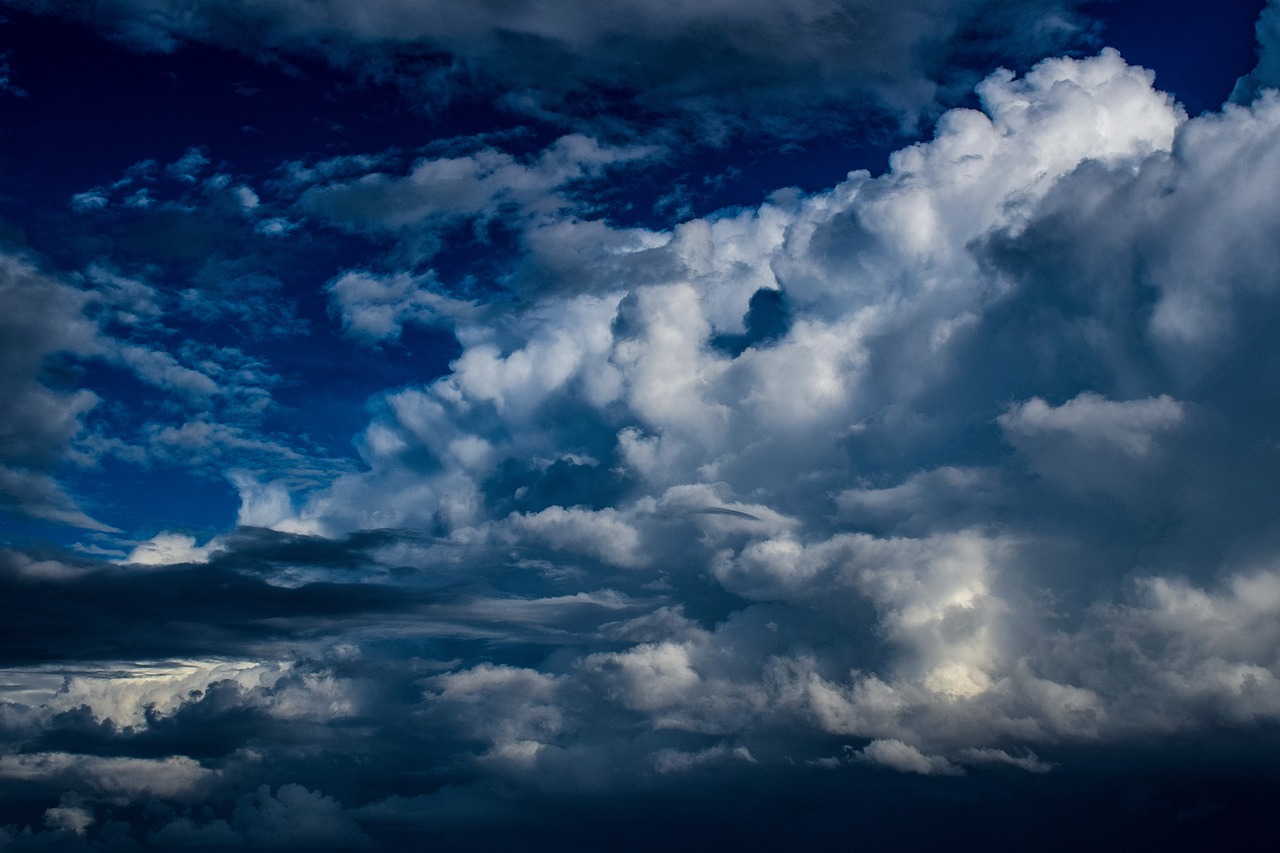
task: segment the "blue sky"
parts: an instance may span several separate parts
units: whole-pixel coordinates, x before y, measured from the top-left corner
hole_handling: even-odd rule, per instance
[[[1192,847],[1272,837],[1266,806],[1279,788],[1280,598],[1275,320],[1280,319],[1280,6],[1263,2],[754,0],[470,3],[400,0],[0,0],[0,848],[402,849],[411,846],[554,849],[929,847],[981,836],[984,849]]]

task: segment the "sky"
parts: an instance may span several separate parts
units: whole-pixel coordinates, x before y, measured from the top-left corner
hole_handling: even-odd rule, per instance
[[[1280,2],[1165,0],[601,0],[0,0],[0,850],[291,849],[647,850],[652,849],[1200,850],[1280,843],[1280,522]]]

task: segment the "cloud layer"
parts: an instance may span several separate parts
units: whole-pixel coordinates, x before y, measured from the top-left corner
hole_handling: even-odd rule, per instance
[[[656,0],[613,1],[593,14],[573,14],[563,3],[482,1],[461,8],[438,2],[325,0],[321,2],[220,0],[196,4],[175,0],[99,0],[85,5],[50,0],[15,0],[14,6],[74,15],[138,48],[171,52],[187,40],[221,45],[264,56],[282,51],[320,55],[339,64],[357,64],[376,78],[393,80],[433,97],[459,97],[468,86],[499,87],[506,108],[583,119],[602,104],[631,103],[633,109],[708,115],[702,128],[738,128],[744,115],[804,123],[803,107],[829,107],[857,96],[911,117],[933,104],[940,89],[972,81],[955,70],[973,54],[1021,59],[1060,47],[1080,32],[1074,1],[1034,0],[1013,6],[978,0],[913,0],[890,7],[867,0],[826,0],[678,3]],[[822,123],[838,121],[824,108]]]
[[[564,131],[521,151],[502,137],[282,163],[268,176],[235,176],[197,147],[166,167],[149,162],[72,198],[68,214],[105,230],[164,217],[182,235],[217,225],[256,272],[221,254],[135,264],[124,249],[73,272],[42,269],[36,253],[6,249],[1,265],[0,497],[14,513],[79,529],[68,546],[11,541],[0,558],[0,847],[123,845],[357,849],[467,839],[474,847],[589,848],[607,831],[642,849],[671,827],[683,845],[846,842],[850,809],[868,844],[939,843],[958,825],[1012,845],[1037,826],[1064,825],[1049,848],[1129,842],[1125,807],[1140,813],[1144,840],[1203,841],[1235,823],[1256,829],[1253,800],[1273,790],[1280,679],[1276,320],[1280,320],[1280,97],[1269,78],[1271,5],[1261,21],[1262,64],[1224,109],[1193,118],[1115,51],[1043,60],[1023,75],[997,70],[977,85],[975,107],[942,113],[931,138],[897,150],[880,176],[859,170],[822,192],[778,188],[766,201],[660,227],[623,222],[594,200],[608,182],[641,176],[671,150]],[[703,30],[729,70],[765,62],[779,92],[800,76],[852,80],[915,108],[927,100],[918,45],[941,40],[986,6],[937,3],[902,10],[818,0],[790,5],[625,3],[599,18],[516,14],[504,3],[436,16],[430,4],[100,2],[84,14],[114,14],[114,31],[158,49],[184,39],[222,41],[252,20],[266,24],[262,44],[424,42],[512,80],[552,54],[574,81],[635,84],[650,54],[677,102],[684,69],[665,54]],[[175,466],[230,483],[239,511],[212,535],[163,524],[125,535],[73,498],[72,473],[109,465]],[[408,372],[372,378],[352,461],[285,423],[288,405],[326,419],[319,369],[308,396],[280,402],[305,368],[291,350],[311,347],[360,363],[405,358]],[[281,282],[292,260],[326,242],[361,247],[312,282],[310,313]],[[448,337],[452,359],[442,372],[415,362],[435,335]],[[913,821],[902,803],[925,803],[939,823]],[[877,49],[845,57],[850,39],[874,39]]]

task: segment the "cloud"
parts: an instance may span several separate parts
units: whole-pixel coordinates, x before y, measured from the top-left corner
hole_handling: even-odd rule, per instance
[[[1095,394],[1086,392],[1057,407],[1050,407],[1039,397],[1015,406],[997,419],[1013,442],[1031,442],[1043,436],[1061,434],[1064,441],[1074,445],[1071,451],[1100,452],[1115,452],[1134,459],[1146,458],[1156,452],[1153,435],[1179,427],[1183,419],[1183,407],[1166,395],[1146,400],[1119,402],[1108,401]]]
[[[403,273],[387,276],[379,276],[364,272],[348,271],[329,283],[328,288],[345,330],[352,337],[371,342],[398,339],[405,323],[412,322],[423,325],[448,324],[452,317],[467,312],[472,306],[432,291],[431,277],[416,278]]]
[[[0,779],[28,782],[51,782],[56,785],[78,786],[98,796],[108,796],[173,798],[188,795],[207,783],[216,773],[201,767],[197,762],[185,757],[173,757],[162,759],[106,758],[58,753],[27,753],[0,757]]]
[[[92,810],[76,802],[78,798],[74,797],[65,797],[62,805],[45,809],[45,824],[51,829],[69,831],[77,835],[84,835],[87,829],[95,823],[96,819]]]
[[[112,527],[90,517],[82,510],[74,499],[48,474],[28,470],[0,467],[0,503],[6,507],[16,509],[29,517],[101,532],[119,532],[117,528]]]
[[[1268,2],[1261,12],[1255,28],[1258,45],[1258,64],[1251,72],[1238,80],[1232,93],[1230,100],[1235,103],[1248,104],[1261,94],[1264,89],[1280,88],[1280,6],[1273,2]]]
[[[199,174],[210,162],[206,153],[198,148],[190,148],[177,160],[167,166],[166,171],[178,180],[189,183],[195,183]]]
[[[1124,492],[1126,484],[1160,466],[1162,456],[1167,456],[1186,419],[1185,406],[1166,395],[1134,401],[1110,401],[1088,391],[1055,408],[1037,398],[1015,405],[996,419],[1008,441],[1026,458],[1037,473],[1077,491]]]
[[[878,739],[873,741],[857,753],[858,757],[865,761],[881,765],[897,771],[929,776],[933,775],[948,776],[963,775],[964,771],[940,756],[927,755],[910,745],[898,740],[888,739]]]
[[[475,217],[484,220],[493,219],[505,205],[530,214],[553,212],[567,201],[555,192],[571,182],[600,177],[610,166],[630,162],[656,153],[652,147],[609,148],[588,137],[576,133],[556,140],[531,163],[521,163],[505,152],[485,148],[468,156],[422,159],[402,178],[378,172],[367,173],[354,180],[331,182],[308,188],[298,201],[303,210],[356,226],[401,228],[433,219]]]
[[[351,550],[326,545],[307,557],[305,546],[291,565],[288,547],[279,555],[256,544],[257,537],[245,534],[226,550],[207,550],[208,562],[172,565],[161,571],[150,565],[130,567],[65,555],[60,559],[36,559],[21,553],[4,553],[0,573],[4,596],[6,663],[26,663],[57,660],[112,660],[122,656],[150,660],[213,653],[230,655],[279,638],[298,637],[323,624],[376,613],[382,619],[415,607],[416,599],[381,583],[352,583]],[[168,625],[167,631],[156,632],[155,624]],[[55,633],[43,629],[47,625],[61,626]]]
[[[1047,192],[1084,163],[1110,163],[1123,172],[1170,145],[1184,117],[1167,97],[1150,89],[1150,76],[1108,52],[1087,61],[1050,60],[1021,80],[998,74],[980,88],[990,116],[972,110],[947,114],[934,141],[901,151],[882,179],[857,172],[837,189],[799,203],[692,222],[621,251],[613,275],[581,283],[593,293],[552,294],[501,328],[459,317],[454,329],[464,348],[450,375],[428,386],[391,393],[364,437],[364,455],[374,471],[396,471],[415,454],[442,470],[411,485],[426,501],[401,501],[395,484],[357,500],[382,474],[346,477],[332,497],[315,497],[302,516],[361,526],[351,509],[379,505],[387,519],[431,525],[436,511],[449,513],[449,524],[474,523],[486,480],[505,456],[540,455],[552,459],[565,448],[581,447],[654,490],[696,481],[725,483],[727,495],[765,488],[784,515],[809,514],[804,498],[835,487],[850,463],[832,435],[843,428],[855,444],[886,432],[872,418],[915,417],[917,425],[894,429],[901,440],[943,429],[931,400],[942,398],[961,359],[988,357],[973,348],[1018,290],[989,274],[974,246],[1023,227]],[[756,292],[783,287],[793,317],[785,334],[749,346],[736,358],[707,344],[716,333],[739,333]],[[571,400],[586,417],[566,427],[538,416]],[[797,475],[823,469],[831,480],[788,495]],[[865,246],[850,266],[836,261],[855,235]],[[907,346],[919,334],[934,342],[929,353]]]
[[[687,772],[700,766],[733,760],[751,762],[756,761],[745,747],[738,747],[731,749],[727,745],[722,745],[691,753],[671,749],[660,751],[655,757],[655,769],[662,774]]]
[[[239,494],[238,529],[206,540],[166,529],[110,565],[81,551],[14,547],[0,565],[2,783],[31,785],[36,819],[98,841],[109,819],[130,816],[133,836],[159,844],[386,846],[531,826],[563,843],[568,809],[589,830],[622,801],[742,817],[740,792],[837,804],[965,801],[1027,772],[1073,805],[1098,778],[1150,779],[1149,743],[1177,764],[1200,748],[1221,775],[1269,757],[1280,712],[1274,394],[1280,100],[1271,94],[1193,120],[1116,52],[1044,61],[1022,77],[998,71],[978,86],[980,108],[946,112],[932,138],[896,152],[885,175],[856,172],[822,193],[791,192],[664,229],[617,226],[578,202],[572,185],[628,158],[582,135],[522,158],[489,149],[421,159],[401,175],[375,158],[319,166],[293,184],[309,215],[393,236],[384,261],[317,277],[348,335],[384,345],[446,319],[459,347],[447,373],[394,382],[370,401],[358,468],[325,467],[264,427],[270,406],[253,407],[276,374],[236,348],[160,347],[152,289],[101,273],[84,292],[14,261],[9,282],[29,345],[1,353],[14,368],[0,404],[52,413],[25,426],[4,464],[41,476],[9,488],[26,495],[73,455],[93,401],[40,373],[60,353],[106,360],[169,392],[183,414],[137,427],[151,454],[226,469]],[[405,245],[432,245],[444,220],[508,223],[519,236],[501,297],[461,301]],[[448,38],[488,39],[490,6],[480,6]],[[598,23],[547,34],[537,37],[593,46]],[[88,304],[109,291],[124,320],[89,320]],[[227,422],[191,410],[244,391]],[[713,7],[724,19],[777,11]],[[369,12],[370,33],[385,25],[386,4]],[[159,3],[156,32],[178,32]],[[307,7],[320,17],[345,10],[332,2]],[[1201,768],[1171,770],[1180,785]]]
[[[125,561],[137,565],[169,565],[185,563],[200,563],[207,562],[209,554],[209,546],[195,547],[195,537],[181,533],[163,532],[134,548]]]
[[[1125,505],[1131,519],[1185,518],[1169,542],[1197,537],[1201,576],[1217,567],[1192,483],[1214,494],[1246,471],[1199,459],[1195,444],[1222,431],[1240,402],[1207,391],[1197,380],[1254,321],[1237,310],[1237,299],[1267,299],[1262,259],[1272,252],[1254,224],[1272,213],[1256,192],[1222,195],[1200,173],[1213,169],[1220,184],[1265,167],[1270,149],[1254,141],[1273,118],[1271,101],[1192,120],[1113,50],[1085,60],[1049,59],[1020,79],[1004,72],[979,87],[984,111],[955,110],[941,119],[935,138],[897,152],[883,177],[856,172],[837,188],[810,197],[780,196],[756,210],[732,211],[653,234],[620,251],[608,277],[584,272],[571,290],[534,291],[533,303],[504,310],[502,326],[474,315],[453,319],[462,350],[448,376],[387,394],[361,440],[367,470],[295,502],[282,484],[263,484],[253,517],[276,527],[334,534],[370,526],[407,525],[431,531],[440,543],[418,550],[419,564],[560,566],[540,582],[565,583],[578,572],[625,591],[647,582],[671,595],[690,595],[689,568],[712,582],[739,618],[584,655],[554,683],[582,680],[611,711],[646,718],[654,730],[742,733],[765,721],[798,714],[812,730],[873,739],[865,758],[910,772],[953,772],[1064,738],[1081,742],[1120,734],[1140,724],[1127,707],[1126,692],[1077,666],[1107,643],[1113,624],[1072,600],[1057,618],[1035,591],[1068,583],[1072,559],[1097,560],[1091,579],[1102,600],[1123,600],[1123,577],[1138,567],[1098,495]],[[1199,298],[1188,240],[1212,254],[1216,220],[1242,223],[1231,260],[1214,253],[1231,283],[1214,297],[1217,326],[1178,323],[1179,302]],[[559,733],[491,735],[488,756],[534,767],[562,749]],[[742,347],[726,347],[724,335],[750,335],[762,291],[786,298],[786,322]],[[712,651],[732,638],[749,663],[730,664]],[[1225,176],[1213,150],[1248,152]],[[871,525],[872,532],[847,533],[839,518]],[[1213,676],[1243,685],[1247,667]],[[1036,771],[1043,765],[1010,757],[1004,764]],[[1066,210],[1098,210],[1098,217],[1067,217]],[[1117,270],[1147,270],[1138,284]]]
[[[974,0],[915,0],[890,10],[866,0],[804,0],[782,6],[766,2],[713,2],[689,6],[652,0],[624,0],[600,15],[565,15],[539,4],[477,3],[465,10],[394,0],[370,3],[221,0],[195,7],[168,0],[102,0],[75,11],[93,24],[139,47],[172,51],[184,40],[210,42],[264,55],[283,50],[320,52],[341,63],[364,59],[373,71],[396,77],[395,57],[446,54],[456,62],[424,62],[426,80],[406,80],[426,91],[440,91],[440,79],[490,80],[513,94],[511,101],[536,110],[573,111],[566,94],[613,90],[625,92],[644,106],[710,112],[716,122],[733,122],[734,109],[801,116],[794,101],[819,104],[869,94],[897,109],[914,111],[930,103],[942,76],[948,60],[968,49],[1020,56],[1059,46],[1078,31],[1070,3],[1032,2],[1010,10]],[[62,8],[59,4],[32,0],[34,8]]]
[[[295,784],[282,785],[274,795],[267,786],[260,786],[254,794],[244,796],[238,802],[234,816],[234,824],[242,830],[245,840],[254,846],[273,847],[322,844],[333,849],[349,849],[368,846],[370,842],[351,818],[343,813],[342,804],[330,797]]]
[[[87,516],[49,475],[61,464],[77,461],[72,443],[82,428],[84,416],[99,403],[98,395],[76,386],[74,367],[67,357],[95,355],[101,346],[96,326],[84,313],[90,301],[88,295],[45,276],[27,262],[5,254],[0,257],[0,295],[7,307],[0,322],[0,364],[4,378],[0,382],[0,423],[4,424],[0,439],[0,497],[7,506],[33,516],[99,530],[113,529]]]
[[[17,98],[24,98],[30,96],[27,91],[14,83],[12,79],[12,70],[8,62],[4,61],[8,56],[8,50],[0,55],[0,93]]]
[[[1022,756],[1013,756],[1003,750],[995,749],[968,749],[961,752],[961,762],[972,765],[1005,765],[1037,774],[1049,773],[1054,769],[1054,765],[1041,760],[1032,752]]]

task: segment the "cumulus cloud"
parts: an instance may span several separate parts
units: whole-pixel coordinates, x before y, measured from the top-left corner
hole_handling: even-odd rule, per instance
[[[1041,198],[1082,164],[1112,163],[1121,175],[1170,145],[1183,117],[1167,97],[1151,89],[1149,75],[1109,51],[1091,61],[1049,60],[1021,81],[997,74],[980,88],[990,114],[961,110],[944,116],[936,139],[895,154],[893,171],[878,179],[859,172],[835,190],[798,202],[688,224],[627,249],[611,275],[584,282],[588,293],[554,294],[504,327],[455,322],[463,350],[450,375],[427,387],[394,393],[364,435],[363,451],[374,471],[392,471],[417,451],[443,468],[410,486],[427,501],[400,501],[393,486],[370,498],[385,518],[429,524],[437,511],[462,524],[478,521],[486,482],[502,459],[531,454],[554,458],[566,448],[581,448],[655,490],[693,483],[721,484],[727,496],[764,489],[780,514],[812,513],[812,498],[851,474],[848,449],[895,432],[900,440],[936,441],[947,416],[933,407],[969,379],[952,377],[967,358],[986,358],[984,336],[1020,290],[972,248],[999,235],[1022,233]],[[754,292],[783,288],[793,315],[786,333],[748,347],[736,357],[707,344],[714,333],[741,331]],[[302,511],[305,517],[344,516],[357,502],[336,492]],[[543,414],[572,400],[587,416],[565,426]],[[371,487],[375,473],[343,479],[338,491],[353,496]],[[907,346],[921,334],[934,343],[926,350]],[[837,261],[836,246],[851,254],[852,265]],[[800,489],[796,478],[810,472],[818,478]],[[1001,414],[990,400],[989,420]]]
[[[1192,443],[1219,432],[1233,406],[1195,382],[1230,346],[1226,329],[1251,329],[1235,305],[1268,292],[1261,263],[1271,250],[1252,225],[1239,233],[1225,288],[1199,311],[1218,316],[1217,326],[1179,322],[1184,303],[1204,298],[1184,242],[1165,242],[1171,232],[1209,248],[1217,198],[1237,224],[1271,216],[1255,192],[1226,196],[1201,183],[1205,169],[1221,176],[1217,146],[1249,153],[1230,173],[1265,175],[1272,148],[1253,142],[1275,110],[1270,100],[1192,120],[1140,70],[1109,50],[1091,59],[1049,59],[1022,78],[999,72],[979,86],[983,109],[946,113],[933,140],[898,151],[884,177],[855,173],[831,191],[692,222],[632,244],[611,272],[509,314],[502,328],[455,318],[462,351],[449,376],[386,396],[362,439],[368,472],[345,475],[332,488],[295,503],[276,485],[272,527],[335,532],[391,524],[431,529],[462,563],[509,548],[529,565],[568,563],[605,577],[642,568],[669,585],[690,568],[756,606],[781,608],[764,634],[742,634],[756,665],[732,668],[711,651],[752,620],[584,656],[573,673],[629,713],[649,715],[659,729],[730,732],[788,709],[828,732],[873,738],[865,759],[912,772],[953,773],[965,761],[1043,770],[1018,749],[1062,737],[1086,740],[1135,726],[1120,693],[1033,646],[1053,616],[1033,600],[1037,589],[1059,585],[1071,549],[1098,549],[1095,579],[1106,596],[1122,598],[1133,557],[1112,543],[1098,495],[1122,501],[1137,518],[1180,517],[1201,534],[1189,477],[1216,491],[1235,475],[1197,460]],[[749,333],[755,293],[781,292],[788,308],[780,329],[739,348],[719,345],[717,335]],[[545,741],[512,734],[494,753],[533,762]],[[1106,643],[1095,618],[1053,645],[1059,651]],[[1127,220],[1062,218],[1062,210],[1119,203]],[[801,612],[822,639],[816,660],[793,646]],[[1144,269],[1141,295],[1117,278],[1119,269]],[[873,530],[841,533],[831,508]],[[1148,192],[1161,200],[1143,216],[1132,212]],[[1047,521],[1054,513],[1076,520],[1075,534]],[[971,462],[920,469],[918,459]],[[545,502],[513,512],[534,493]]]

